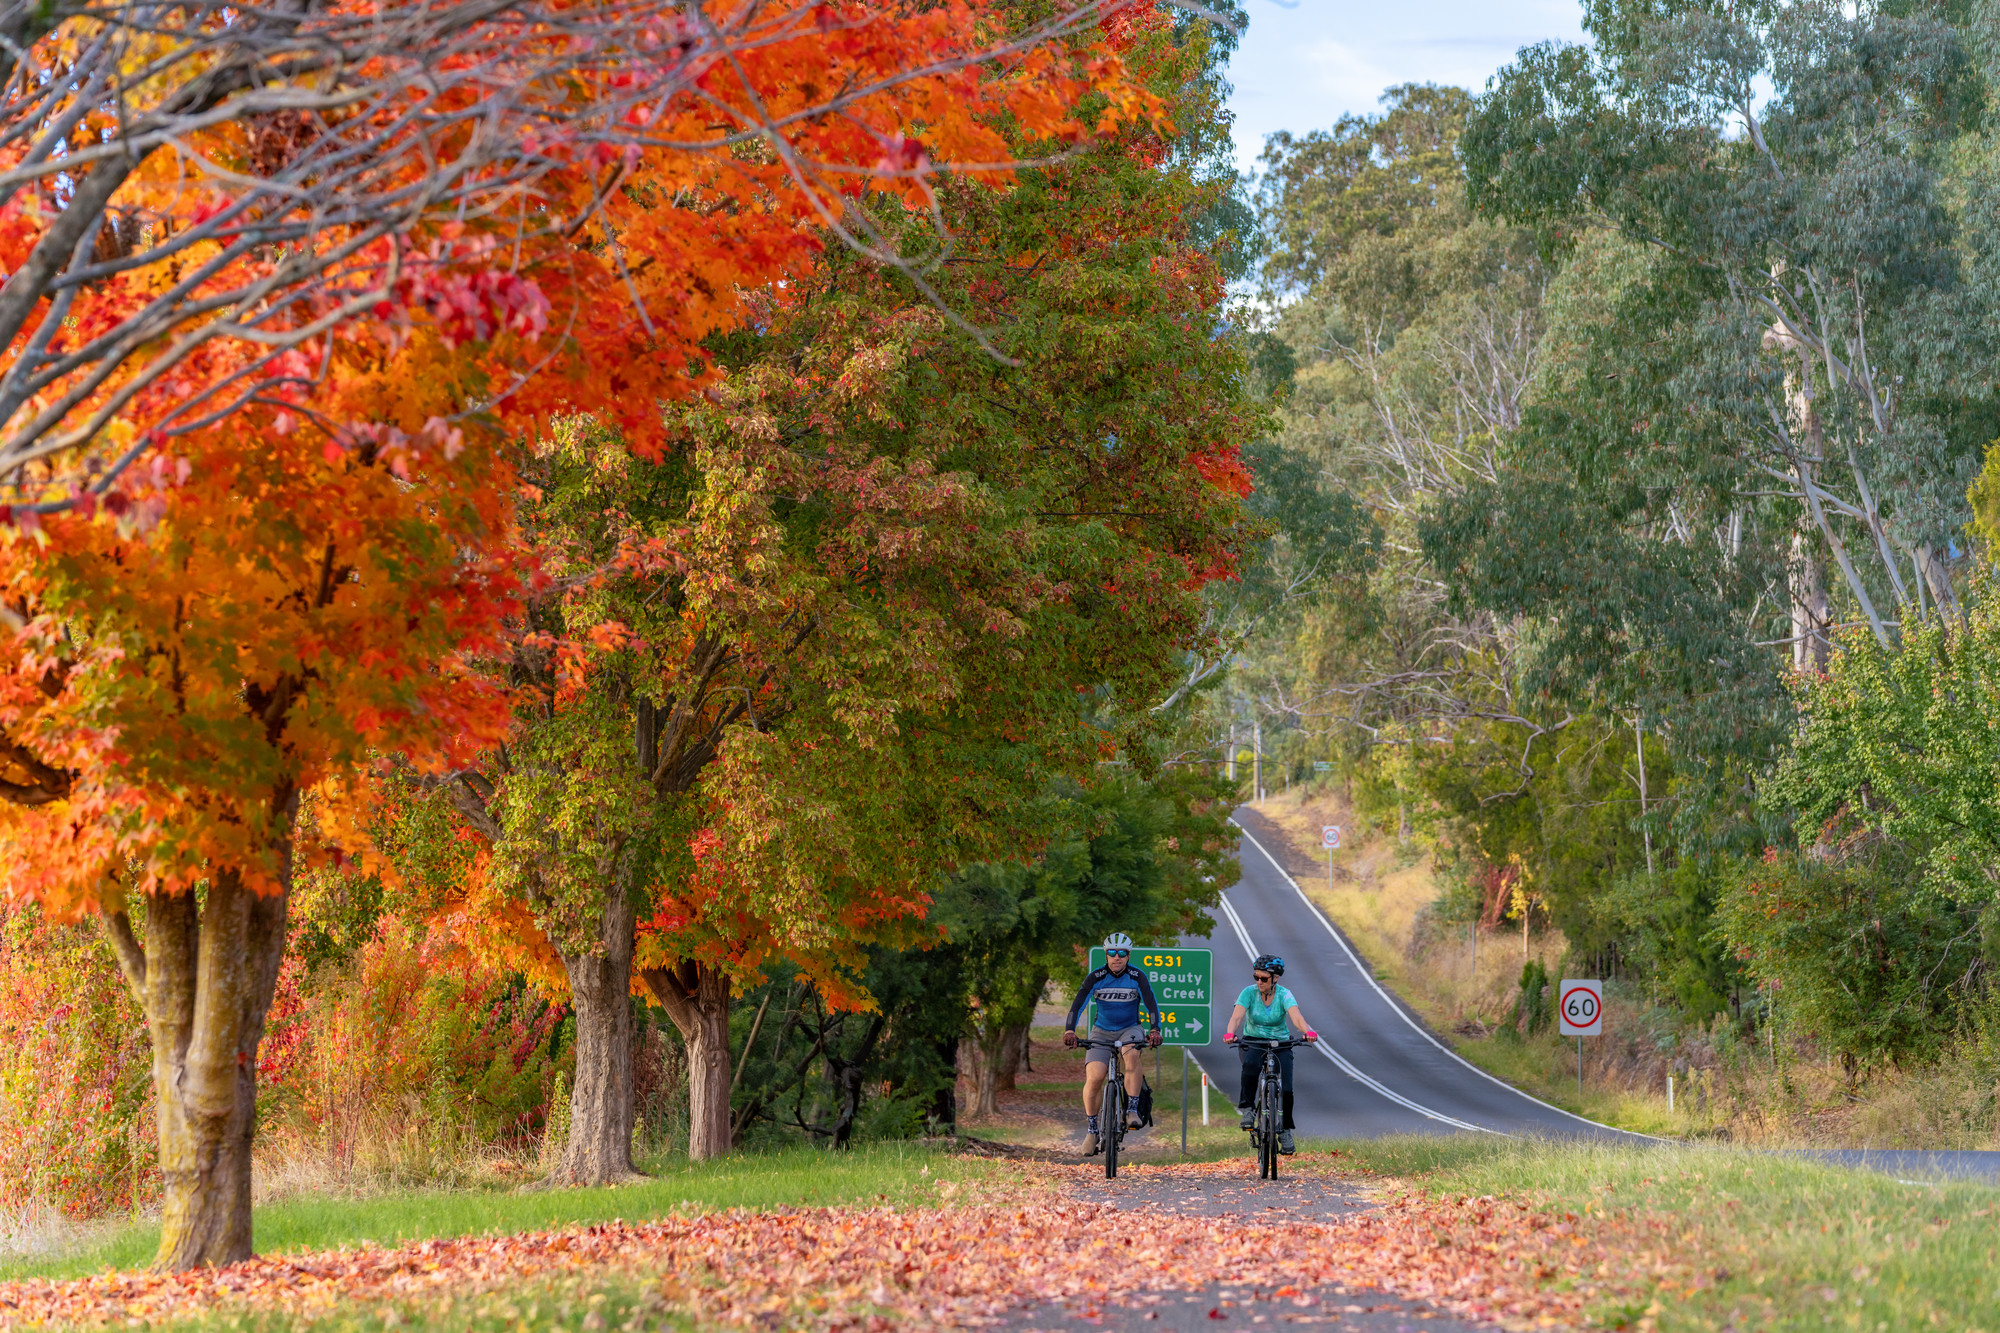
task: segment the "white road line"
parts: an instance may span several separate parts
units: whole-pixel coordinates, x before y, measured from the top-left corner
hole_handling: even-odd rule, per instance
[[[1358,1082],[1394,1103],[1433,1120],[1467,1131],[1494,1133],[1499,1132],[1437,1112],[1397,1093],[1363,1072],[1344,1057],[1322,1037],[1315,1044],[1315,1048],[1325,1055],[1340,1069]],[[1254,959],[1259,953],[1250,938],[1245,925],[1225,895],[1220,900],[1220,906],[1250,957]]]
[[[1296,880],[1248,830],[1238,823],[1239,830],[1291,886],[1306,906],[1390,1008],[1414,1031],[1442,1052],[1467,1069],[1501,1088],[1582,1124],[1620,1134],[1661,1142],[1657,1137],[1618,1129],[1575,1114],[1541,1100],[1473,1065],[1418,1024],[1388,993],[1361,962],[1340,933],[1304,891]]]

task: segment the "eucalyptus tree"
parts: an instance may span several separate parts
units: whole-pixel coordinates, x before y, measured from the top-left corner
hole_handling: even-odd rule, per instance
[[[1528,231],[1479,218],[1468,208],[1457,148],[1471,97],[1459,89],[1410,84],[1388,90],[1380,115],[1346,117],[1328,131],[1275,136],[1266,151],[1259,201],[1268,256],[1263,274],[1276,314],[1272,330],[1288,351],[1290,390],[1281,406],[1279,444],[1318,467],[1324,487],[1364,509],[1377,531],[1367,564],[1248,653],[1239,684],[1262,706],[1381,755],[1472,731],[1513,734],[1517,753],[1561,721],[1516,688],[1515,623],[1477,610],[1460,615],[1420,547],[1418,524],[1441,501],[1494,476],[1535,384],[1549,275]]]
[[[1594,46],[1535,46],[1499,74],[1470,119],[1464,147],[1473,203],[1487,214],[1536,226],[1548,247],[1561,252],[1598,226],[1647,246],[1646,295],[1600,332],[1598,375],[1629,375],[1654,393],[1616,416],[1550,422],[1570,473],[1600,487],[1618,470],[1648,488],[1641,506],[1662,540],[1715,545],[1733,557],[1747,539],[1782,549],[1795,661],[1823,664],[1837,600],[1886,648],[1903,621],[1954,612],[1960,599],[1953,554],[1980,448],[1995,434],[1996,225],[1987,174],[1965,150],[1982,92],[1962,34],[1944,8],[1819,3],[1641,6],[1592,0],[1585,11]]]

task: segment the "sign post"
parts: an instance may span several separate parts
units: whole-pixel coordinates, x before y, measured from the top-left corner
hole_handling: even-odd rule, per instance
[[[1560,982],[1558,1005],[1560,1035],[1577,1037],[1578,1065],[1578,1093],[1580,1102],[1583,1094],[1583,1037],[1602,1035],[1602,981],[1593,979],[1565,979]]]
[[[1183,1081],[1181,1103],[1182,1101],[1182,1151],[1185,1156],[1187,1150],[1187,1145],[1189,1114],[1188,1102],[1189,1068],[1191,1057],[1187,1049],[1183,1046]]]
[[[1340,826],[1324,826],[1322,831],[1323,843],[1327,853],[1328,887],[1330,893],[1334,889],[1334,879],[1333,851],[1340,847]]]

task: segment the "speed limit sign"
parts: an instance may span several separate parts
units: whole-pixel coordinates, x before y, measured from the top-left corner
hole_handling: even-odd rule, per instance
[[[1598,980],[1578,980],[1566,979],[1560,982],[1558,1006],[1561,1036],[1601,1036],[1602,1026],[1602,982]]]

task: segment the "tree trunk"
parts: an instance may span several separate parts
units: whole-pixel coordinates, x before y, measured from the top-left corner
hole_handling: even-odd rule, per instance
[[[998,1116],[997,1093],[999,1061],[999,1049],[1004,1038],[1003,1031],[976,1030],[961,1040],[957,1048],[959,1068],[968,1074],[972,1085],[970,1115],[976,1119]]]
[[[729,1017],[730,987],[728,976],[698,962],[683,960],[668,968],[643,969],[642,978],[680,1031],[688,1048],[690,1113],[688,1158],[696,1161],[725,1155],[731,1150]]]
[[[606,892],[599,923],[599,938],[591,949],[562,955],[571,991],[576,1030],[575,1072],[571,1096],[568,1140],[552,1178],[577,1185],[602,1185],[636,1176],[630,1155],[635,1111],[632,1053],[634,1034],[631,999],[631,981],[636,922],[634,905],[621,880]]]
[[[883,1017],[879,1012],[872,1016],[863,1038],[852,1058],[837,1057],[829,1052],[826,1065],[828,1078],[836,1097],[837,1115],[832,1137],[833,1147],[844,1150],[849,1148],[861,1100],[864,1074],[884,1027]]]
[[[959,1072],[958,1065],[959,1040],[955,1037],[937,1041],[937,1051],[947,1070],[947,1076],[935,1093],[929,1116],[933,1126],[933,1132],[957,1137],[957,1103],[956,1086]]]
[[[1026,1057],[1030,1028],[1028,1022],[1008,1026],[1003,1034],[997,1072],[997,1085],[999,1090],[1012,1091],[1017,1090],[1017,1079]]]
[[[1793,664],[1796,671],[1817,673],[1825,670],[1830,656],[1829,613],[1823,566],[1805,533],[1794,535],[1789,572],[1793,629]]]
[[[283,955],[286,933],[287,895],[258,896],[244,885],[240,872],[232,867],[213,874],[201,903],[192,892],[148,896],[145,943],[140,944],[124,911],[108,913],[103,925],[146,1017],[151,1040],[164,1199],[157,1267],[173,1272],[232,1263],[252,1256],[251,1183],[257,1056]],[[289,883],[288,855],[282,882]]]
[[[1916,547],[1915,556],[1919,577],[1930,592],[1938,618],[1945,623],[1957,618],[1962,625],[1965,619],[1964,606],[1955,589],[1948,566],[1936,548],[1926,544]]]

